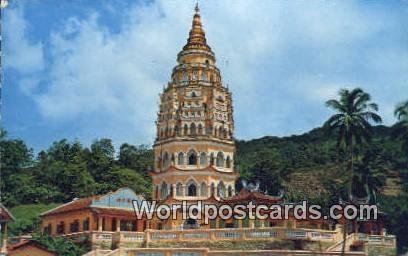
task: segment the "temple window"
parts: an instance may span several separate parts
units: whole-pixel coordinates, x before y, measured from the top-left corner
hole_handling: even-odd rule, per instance
[[[184,126],[184,129],[183,133],[184,135],[188,135],[188,126],[186,123]]]
[[[167,169],[170,165],[170,158],[168,152],[165,152],[163,158],[163,165],[164,169]]]
[[[226,161],[226,168],[231,168],[231,161],[230,156],[227,156]]]
[[[165,199],[168,195],[168,187],[166,183],[164,181],[161,186],[160,193],[160,195],[161,199]]]
[[[198,125],[198,134],[201,135],[203,134],[203,127],[201,123]]]
[[[178,165],[184,165],[184,155],[181,151],[178,155]]]
[[[188,154],[188,165],[197,165],[197,155],[194,150],[190,150]]]
[[[211,219],[210,222],[210,228],[214,229],[217,227],[216,223],[217,225],[216,219]]]
[[[245,219],[242,220],[242,228],[249,228],[249,216],[247,215]]]
[[[156,162],[157,168],[159,168],[160,170],[161,166],[161,157],[158,157]]]
[[[187,196],[197,196],[197,186],[194,181],[189,181],[187,187]]]
[[[179,196],[183,196],[183,187],[181,183],[178,183],[176,186],[176,195]]]
[[[222,180],[218,185],[217,188],[217,196],[220,197],[225,197],[225,186]]]
[[[205,152],[202,152],[200,155],[200,165],[206,165],[207,161],[207,157]]]
[[[129,220],[122,220],[120,224],[120,230],[123,231],[134,231],[136,226],[134,222],[135,221]]]
[[[182,82],[184,82],[188,81],[188,76],[186,72],[183,72],[182,77]]]
[[[202,193],[200,193],[202,197],[208,196],[207,195],[208,191],[207,186],[205,182],[202,182],[201,185],[200,190],[201,190],[200,192]]]
[[[230,186],[228,186],[228,197],[231,197],[233,193],[232,191],[232,187]]]
[[[65,232],[65,225],[63,221],[61,221],[57,226],[57,234],[64,234]]]
[[[203,81],[207,81],[207,77],[206,72],[203,71],[202,73],[201,80]]]
[[[77,220],[73,221],[75,222],[70,223],[70,233],[75,233],[79,231],[79,221]]]
[[[217,156],[216,165],[218,167],[223,167],[224,165],[224,154],[222,152],[218,152]]]
[[[212,152],[210,155],[210,164],[211,166],[214,165],[214,155]]]
[[[192,76],[192,80],[197,80],[198,74],[198,72],[197,71],[193,71]]]
[[[44,234],[51,235],[52,230],[52,226],[53,225],[49,224],[48,225],[44,227],[43,232]]]
[[[190,127],[190,134],[192,135],[196,135],[196,131],[197,133],[196,128],[196,127],[195,123],[192,123]]]
[[[211,196],[214,195],[215,191],[215,185],[213,182],[211,185]]]
[[[83,223],[82,227],[83,231],[88,231],[89,230],[89,226],[90,222],[89,218],[85,218],[87,219],[83,221]]]

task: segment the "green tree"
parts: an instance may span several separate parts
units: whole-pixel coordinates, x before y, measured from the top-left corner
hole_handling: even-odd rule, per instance
[[[81,246],[76,243],[75,243],[69,239],[61,237],[52,237],[47,235],[41,234],[35,234],[32,239],[38,242],[43,245],[49,250],[55,252],[59,255],[70,256],[84,255],[90,248],[87,247],[86,243],[85,243]]]
[[[395,126],[394,129],[394,135],[395,137],[400,139],[403,141],[402,146],[403,150],[406,154],[407,157],[408,155],[408,100],[404,102],[399,104],[398,104],[393,114],[397,117],[398,121]]]
[[[120,146],[118,164],[124,167],[132,169],[137,171],[144,175],[147,175],[147,172],[151,167],[152,169],[154,156],[153,150],[144,145],[136,146],[125,143]]]
[[[360,145],[365,141],[370,141],[372,134],[372,127],[371,122],[377,123],[381,123],[381,117],[376,113],[378,110],[378,104],[371,102],[371,96],[358,87],[350,91],[347,89],[341,89],[339,92],[340,99],[331,99],[326,102],[326,106],[337,112],[326,121],[324,125],[331,133],[335,133],[337,136],[337,144],[339,149],[343,144],[346,148],[348,164],[347,168],[349,175],[348,182],[348,196],[350,197],[353,189],[354,169],[355,148]],[[343,228],[343,238],[342,253],[344,256],[345,250],[347,221],[345,221]]]
[[[104,184],[104,191],[110,191],[115,190],[121,187],[129,187],[137,193],[143,194],[147,197],[149,197],[151,192],[151,182],[139,173],[131,169],[114,166],[106,175],[106,179],[110,181]]]
[[[95,140],[91,145],[91,150],[88,154],[88,158],[87,160],[88,164],[88,168],[95,179],[100,180],[104,180],[104,174],[108,172],[112,167],[114,163],[114,158],[115,150],[111,140],[105,138],[103,139]]]

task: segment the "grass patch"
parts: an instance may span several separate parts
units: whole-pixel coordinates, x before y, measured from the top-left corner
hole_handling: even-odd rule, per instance
[[[15,217],[15,221],[11,223],[9,227],[9,231],[10,235],[14,236],[28,233],[32,233],[38,229],[39,219],[39,215],[44,212],[56,207],[60,204],[52,203],[50,204],[32,204],[22,205],[16,206],[10,209],[10,211],[13,215]]]

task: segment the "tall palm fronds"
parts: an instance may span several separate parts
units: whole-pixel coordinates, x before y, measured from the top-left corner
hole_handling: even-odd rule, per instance
[[[404,102],[399,104],[398,104],[394,112],[395,117],[399,120],[398,121],[395,126],[394,129],[393,134],[395,138],[398,138],[402,140],[402,148],[404,152],[408,155],[408,100]]]
[[[337,112],[324,123],[324,127],[328,129],[332,133],[336,134],[337,138],[337,145],[338,149],[344,145],[347,153],[348,167],[347,169],[349,174],[348,179],[348,195],[351,199],[352,188],[354,173],[354,158],[356,146],[361,146],[365,142],[371,141],[372,129],[372,123],[381,123],[381,117],[377,114],[378,108],[378,104],[371,102],[371,96],[358,87],[350,91],[347,89],[341,89],[339,92],[340,99],[331,99],[326,102],[326,106]],[[345,248],[347,231],[347,222],[345,219],[343,226],[343,235],[342,256],[345,252]]]

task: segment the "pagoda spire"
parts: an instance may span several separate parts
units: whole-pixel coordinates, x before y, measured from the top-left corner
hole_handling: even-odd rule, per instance
[[[193,17],[192,26],[190,30],[188,40],[187,38],[187,43],[183,48],[183,50],[199,49],[204,50],[211,51],[211,49],[207,44],[204,30],[203,30],[198,2],[197,2],[194,9],[195,12]]]

